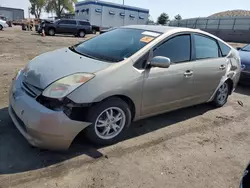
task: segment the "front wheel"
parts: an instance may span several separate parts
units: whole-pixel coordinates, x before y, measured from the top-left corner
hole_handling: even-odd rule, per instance
[[[3,26],[1,24],[0,26],[0,30],[3,30]]]
[[[129,107],[126,102],[125,102],[119,98],[111,98],[109,99],[104,101],[90,108],[88,115],[88,120],[93,123],[88,127],[86,129],[85,133],[88,139],[95,144],[100,145],[108,145],[113,144],[119,141],[122,137],[123,133],[125,133],[129,126],[131,122],[131,112]]]
[[[227,101],[229,95],[230,89],[229,84],[228,82],[224,82],[220,87],[217,92],[213,101],[213,104],[217,107],[221,107],[225,105]]]

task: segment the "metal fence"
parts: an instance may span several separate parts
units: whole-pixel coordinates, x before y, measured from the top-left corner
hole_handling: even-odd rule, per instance
[[[211,33],[221,38],[226,41],[231,42],[237,42],[250,43],[250,17],[239,17],[235,18],[198,18],[188,19],[177,21],[178,20],[173,21],[170,21],[169,26],[181,27],[194,28],[200,29]]]

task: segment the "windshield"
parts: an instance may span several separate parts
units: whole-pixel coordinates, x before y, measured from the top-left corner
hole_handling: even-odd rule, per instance
[[[110,62],[118,62],[123,60],[129,57],[145,46],[151,42],[161,34],[159,33],[146,31],[142,30],[134,29],[121,28],[119,29],[115,29],[91,39],[70,48],[72,50],[83,55],[96,59],[102,60]]]
[[[250,53],[250,45],[247,45],[240,50],[244,51],[249,51]]]

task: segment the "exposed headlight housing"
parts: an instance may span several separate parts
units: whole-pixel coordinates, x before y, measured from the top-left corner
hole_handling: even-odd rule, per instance
[[[90,80],[94,77],[94,74],[86,73],[75,73],[77,74],[70,75],[61,79],[56,81],[50,85],[44,90],[42,95],[47,97],[50,98],[54,98],[58,99],[66,97],[66,96],[72,92],[77,88]]]

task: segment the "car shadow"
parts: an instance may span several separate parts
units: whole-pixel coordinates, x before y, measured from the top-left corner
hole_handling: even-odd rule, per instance
[[[85,155],[93,159],[97,159],[104,156],[104,154],[98,151],[99,148],[95,146],[90,143],[80,134],[76,137],[69,150],[65,152],[55,152],[32,147],[27,142],[24,138],[18,131],[15,126],[12,122],[8,114],[7,108],[2,108],[4,109],[0,109],[0,174],[10,174],[24,172],[32,170],[39,169],[53,165],[58,163],[81,155]],[[205,104],[195,106],[183,109],[149,118],[133,123],[130,128],[127,135],[122,140],[122,141],[134,138],[154,131],[197,116],[201,115],[208,111],[212,109],[212,106]]]
[[[243,95],[247,95],[250,96],[250,89],[249,85],[243,84],[239,84],[236,89],[235,92]]]
[[[54,36],[46,35],[46,37],[59,37],[74,38],[79,38],[80,39],[89,38],[89,36],[95,35],[93,34],[85,34],[87,35],[83,38],[77,36],[64,34],[55,34]],[[31,35],[35,35],[39,36],[39,34],[42,38],[42,35],[38,33],[31,33]]]
[[[76,36],[72,35],[65,35],[57,34],[53,36],[47,35],[45,36],[48,37],[61,37],[74,38],[78,38]],[[36,33],[31,33],[31,35],[37,35],[38,37],[38,35],[42,36],[42,34]]]

